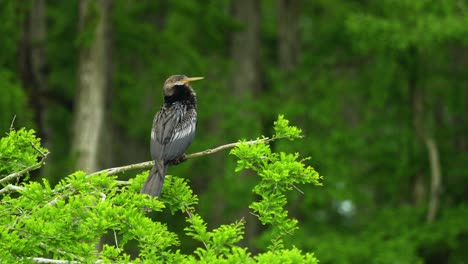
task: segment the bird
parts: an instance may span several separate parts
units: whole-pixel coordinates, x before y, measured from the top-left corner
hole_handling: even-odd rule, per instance
[[[194,138],[197,124],[197,97],[194,89],[190,86],[190,82],[204,79],[204,77],[188,77],[184,75],[172,75],[164,83],[163,88],[164,102],[160,110],[154,117],[151,131],[150,150],[152,159],[155,162],[140,192],[155,197],[159,197],[162,189],[168,166],[172,164],[177,164],[185,160],[185,151],[192,142]]]

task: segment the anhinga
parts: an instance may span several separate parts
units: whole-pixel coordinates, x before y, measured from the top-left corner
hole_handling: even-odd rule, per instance
[[[164,104],[154,118],[151,133],[151,155],[155,163],[141,191],[154,197],[160,195],[168,165],[181,162],[184,158],[184,153],[186,149],[191,143],[194,137],[197,123],[197,106],[196,93],[189,84],[189,82],[203,79],[203,77],[194,77],[190,78],[184,75],[171,75],[165,82],[163,87],[164,99]]]

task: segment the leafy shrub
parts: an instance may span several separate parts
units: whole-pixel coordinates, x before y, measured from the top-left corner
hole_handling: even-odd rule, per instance
[[[293,234],[297,227],[297,220],[289,218],[285,208],[287,204],[286,192],[295,189],[297,184],[311,183],[319,185],[319,175],[314,169],[304,163],[307,159],[300,159],[299,154],[271,152],[269,142],[276,139],[285,138],[292,140],[300,138],[301,130],[290,125],[281,115],[275,123],[276,135],[270,139],[263,138],[253,142],[241,142],[230,152],[238,158],[237,170],[252,169],[261,179],[252,191],[260,198],[249,206],[263,225],[270,225],[272,242],[269,251],[254,255],[247,248],[236,245],[243,238],[244,226],[243,219],[208,230],[207,224],[197,212],[198,197],[193,193],[185,179],[168,175],[160,199],[154,199],[138,193],[147,175],[147,171],[137,175],[129,181],[119,181],[115,175],[110,175],[106,172],[88,175],[80,170],[68,176],[53,187],[44,179],[42,183],[25,181],[20,185],[7,184],[1,191],[2,195],[0,214],[1,235],[0,240],[0,261],[5,262],[51,262],[57,260],[87,262],[138,262],[191,263],[195,262],[216,263],[318,263],[312,253],[303,253],[297,248],[284,248],[282,237]],[[40,147],[40,140],[34,136],[34,131],[22,129],[10,133],[0,141],[1,174],[11,173],[0,180],[3,184],[29,172],[28,168],[40,167],[48,151]],[[151,220],[147,215],[148,211],[159,212],[167,208],[171,213],[182,212],[186,219],[185,234],[200,244],[190,255],[181,253],[182,246],[177,234],[169,230],[165,223]],[[101,251],[96,248],[104,234],[113,234],[113,243],[102,245]],[[138,256],[130,255],[128,250],[131,244],[138,246]]]

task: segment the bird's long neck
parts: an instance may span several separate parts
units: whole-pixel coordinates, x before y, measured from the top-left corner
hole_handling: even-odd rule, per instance
[[[196,95],[192,88],[185,86],[180,86],[175,89],[175,90],[173,94],[169,96],[165,95],[164,98],[164,104],[168,106],[169,106],[177,102],[179,102],[192,108],[196,108],[197,104],[197,100]]]

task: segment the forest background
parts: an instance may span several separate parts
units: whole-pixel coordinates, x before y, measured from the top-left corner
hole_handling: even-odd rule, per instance
[[[468,152],[468,29],[467,2],[459,0],[436,1],[420,0],[349,1],[335,0],[284,0],[132,1],[114,0],[50,1],[40,0],[22,1],[0,0],[0,132],[7,133],[15,116],[14,127],[33,127],[50,153],[45,167],[30,176],[34,182],[46,177],[52,184],[78,169],[92,171],[149,160],[149,138],[152,119],[162,103],[162,84],[169,75],[205,76],[205,80],[193,84],[199,99],[199,118],[197,134],[189,153],[244,139],[271,134],[271,125],[280,113],[303,130],[304,138],[295,142],[283,141],[272,143],[275,149],[288,150],[312,157],[311,164],[323,177],[323,187],[309,186],[301,187],[302,193],[291,194],[290,215],[298,219],[301,230],[291,237],[297,247],[316,256],[323,263],[462,263],[468,259],[465,248],[468,243]],[[255,198],[251,191],[257,180],[247,174],[235,174],[236,161],[224,151],[192,160],[170,169],[170,173],[190,179],[190,185],[200,199],[198,211],[213,227],[245,216],[247,221],[244,243],[262,249],[262,227],[244,207]],[[169,214],[163,217],[176,228],[183,220]],[[121,176],[124,180],[134,175],[130,173]]]

